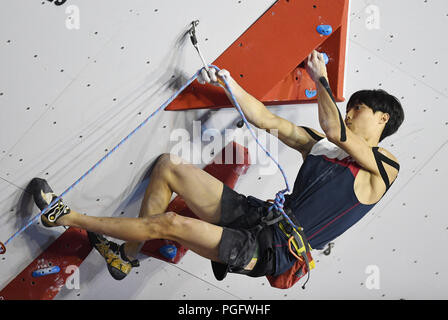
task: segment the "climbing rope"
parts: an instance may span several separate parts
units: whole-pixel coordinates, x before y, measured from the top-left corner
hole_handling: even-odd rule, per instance
[[[290,192],[288,181],[283,169],[280,165],[271,155],[260,143],[248,122],[226,79],[223,76],[224,87],[221,81],[217,81],[221,87],[225,88],[229,91],[231,99],[235,107],[236,107],[242,118],[239,122],[238,127],[242,127],[243,124],[247,124],[246,125],[256,142],[262,149],[273,161],[277,166],[281,172],[285,181],[286,189],[282,190],[277,193],[272,205],[269,210],[275,209],[282,214],[285,219],[290,223],[290,225],[296,229],[299,229],[292,221],[287,214],[283,210],[285,198],[284,195],[286,192]],[[189,32],[191,41],[193,45],[197,51],[205,69],[208,74],[209,72],[209,67],[214,68],[218,72],[220,71],[219,68],[213,65],[208,65],[199,47],[198,42],[196,35],[196,28],[199,24],[199,20],[196,20],[191,23],[191,26]],[[243,123],[240,125],[242,119]]]
[[[29,220],[29,222],[9,238],[4,244],[0,241],[0,254],[4,254],[6,252],[6,248],[7,244],[24,231],[35,222],[51,207],[56,203],[69,192],[95,169],[114,152],[128,140],[132,136],[140,129],[154,116],[161,110],[166,108],[176,97],[198,77],[200,70],[190,79],[172,96],[163,104],[145,119],[133,130],[125,137],[114,147],[98,161],[86,172],[63,192],[61,195],[56,198],[43,210],[37,215],[33,218]]]
[[[6,245],[23,232],[41,217],[45,212],[62,198],[94,170],[105,160],[141,128],[155,115],[161,110],[164,109],[198,77],[202,69],[200,69],[179,89],[163,104],[152,113],[105,155],[99,160],[78,179],[56,198],[44,209],[34,217],[28,221],[29,222],[9,238],[4,244],[0,241],[0,254],[4,254],[6,251]],[[288,181],[283,169],[281,166],[259,141],[247,120],[226,79],[223,77],[224,87],[229,91],[232,102],[240,114],[243,120],[256,142],[262,149],[268,157],[272,159],[279,169],[282,174],[286,184],[286,188],[277,193],[273,204],[270,209],[274,208],[280,212],[291,225],[297,229],[297,228],[285,212],[284,213],[283,207],[285,199],[284,195],[286,192],[290,192]],[[203,63],[205,64],[205,60],[200,52],[194,32],[194,27],[197,26],[197,22],[193,22],[192,32],[190,33],[193,44],[198,51]],[[209,68],[213,68],[218,72],[220,71],[219,67],[212,65],[203,65],[207,72]]]
[[[274,157],[266,149],[259,141],[250,125],[247,120],[227,81],[223,76],[223,81],[225,84],[225,88],[229,91],[231,99],[234,105],[240,114],[244,123],[245,123],[255,141],[262,149],[271,160],[276,164],[280,171],[283,177],[285,182],[286,188],[276,193],[275,199],[272,205],[269,210],[275,209],[283,215],[290,225],[297,229],[299,228],[296,226],[285,212],[283,208],[284,207],[285,197],[284,198],[285,193],[290,192],[290,189],[286,175],[282,167]],[[208,66],[214,68],[218,72],[220,71],[219,68],[213,65]]]
[[[78,179],[56,198],[43,210],[39,214],[34,217],[24,226],[8,239],[4,244],[0,242],[0,254],[4,254],[6,251],[6,246],[16,237],[24,231],[41,217],[45,212],[62,198],[83,180],[105,160],[141,128],[154,116],[161,110],[166,108],[175,98],[199,76],[201,69],[200,69],[173,95],[163,104],[152,113],[105,155],[89,169]],[[286,189],[280,191],[276,194],[275,201],[273,205],[278,211],[282,213],[289,222],[294,226],[292,222],[283,210],[284,196],[285,193],[290,191],[286,176],[283,169],[280,165],[264,147],[260,143],[254,132],[243,113],[240,106],[235,97],[226,79],[223,79],[226,87],[230,94],[232,100],[247,127],[257,143],[269,157],[273,160],[280,170],[285,180],[286,185]],[[218,73],[220,69],[213,65],[209,65],[209,67],[214,68]]]

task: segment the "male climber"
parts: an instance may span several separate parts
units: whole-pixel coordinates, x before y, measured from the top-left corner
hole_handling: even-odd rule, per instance
[[[136,258],[144,242],[153,239],[163,239],[174,240],[202,256],[211,260],[215,275],[220,281],[229,272],[245,274],[250,276],[281,275],[293,265],[296,259],[288,249],[287,240],[277,224],[268,225],[262,224],[268,202],[238,193],[204,171],[172,154],[162,154],[156,161],[149,180],[138,218],[119,218],[93,217],[81,214],[71,209],[61,200],[40,217],[46,227],[71,226],[88,230],[91,243],[105,259],[111,275],[116,279],[123,279],[138,262]],[[386,137],[396,132],[404,118],[402,106],[395,97],[382,90],[364,90],[354,93],[347,103],[345,120],[341,115],[332,95],[328,82],[326,67],[322,55],[314,50],[305,62],[307,71],[316,84],[318,96],[318,117],[323,134],[313,129],[298,126],[274,114],[259,101],[243,90],[225,69],[216,73],[212,68],[209,74],[203,70],[200,82],[218,85],[218,80],[226,79],[249,122],[256,127],[269,131],[274,129],[278,130],[278,138],[288,146],[300,152],[304,160],[294,184],[293,192],[285,197],[285,206],[300,223],[311,248],[320,249],[347,230],[365,215],[385,194],[398,175],[399,166],[395,157],[388,151],[376,145]],[[36,178],[30,183],[36,204],[42,211],[56,196],[45,180]],[[200,219],[184,217],[172,212],[166,212],[173,192],[182,197],[188,206]],[[127,241],[120,245],[106,239],[103,235]]]

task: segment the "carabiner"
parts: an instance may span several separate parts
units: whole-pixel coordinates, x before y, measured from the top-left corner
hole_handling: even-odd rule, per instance
[[[196,28],[198,25],[199,24],[199,20],[194,20],[196,21],[191,22],[191,26],[189,31],[191,42],[192,40],[192,44],[196,47],[198,42],[196,36]]]
[[[210,73],[209,67],[200,50],[196,36],[196,27],[198,26],[199,22],[199,20],[196,20],[192,22],[191,25],[189,32],[192,43],[198,53],[201,60],[203,64],[204,68],[207,72],[209,75]]]

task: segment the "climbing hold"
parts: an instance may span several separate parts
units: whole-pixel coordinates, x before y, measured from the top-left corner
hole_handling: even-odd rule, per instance
[[[6,248],[4,244],[1,242],[0,243],[0,254],[4,254],[6,252]]]
[[[317,32],[322,35],[324,35],[326,36],[331,34],[332,33],[332,29],[331,25],[319,25],[317,28]]]
[[[165,245],[159,249],[159,251],[165,258],[169,259],[173,259],[176,257],[177,253],[177,247],[173,245]]]
[[[315,90],[310,90],[307,89],[306,88],[305,93],[307,97],[308,98],[312,98],[316,96],[317,95],[317,91]]]
[[[328,64],[329,60],[329,58],[327,54],[322,52],[321,54],[322,54],[325,64]]]
[[[53,274],[60,272],[60,268],[59,266],[55,266],[53,267],[52,267],[41,269],[36,270],[32,272],[32,276],[35,277],[39,277],[48,275]]]

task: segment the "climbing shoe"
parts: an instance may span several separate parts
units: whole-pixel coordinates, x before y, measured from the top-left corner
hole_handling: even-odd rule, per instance
[[[36,204],[41,211],[48,207],[58,196],[52,190],[45,179],[38,178],[34,178],[30,183],[28,189],[31,193],[33,197]],[[42,224],[46,227],[54,227],[59,226],[55,223],[57,219],[65,215],[70,213],[70,208],[63,203],[62,199],[60,199],[55,203],[41,216],[41,220]]]
[[[112,277],[116,280],[121,280],[125,278],[130,272],[133,267],[139,267],[139,260],[129,260],[126,256],[124,252],[124,243],[120,246],[112,241],[109,241],[101,235],[91,232],[87,232],[90,243],[105,259],[107,264],[107,267]]]

